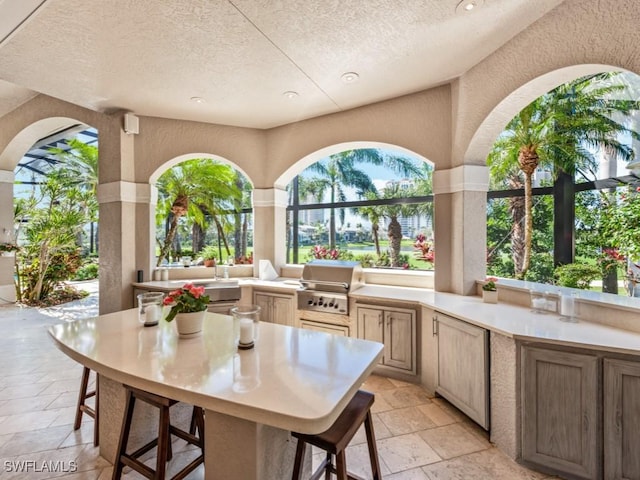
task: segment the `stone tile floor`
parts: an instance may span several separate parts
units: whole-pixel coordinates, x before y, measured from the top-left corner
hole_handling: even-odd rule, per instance
[[[46,333],[51,324],[97,314],[97,285],[89,282],[82,287],[93,293],[86,299],[50,309],[25,308],[11,305],[0,306],[0,469],[0,480],[62,478],[66,480],[105,480],[111,478],[112,467],[92,444],[93,420],[86,416],[81,429],[73,432],[73,424],[82,368],[56,349]],[[443,399],[431,397],[419,386],[373,375],[363,387],[376,394],[373,416],[382,473],[386,480],[533,480],[549,478],[542,474],[525,469],[505,456],[488,442],[486,433]],[[361,429],[347,449],[347,463],[351,472],[371,479],[365,435]],[[196,452],[176,439],[172,464],[184,465]],[[200,479],[204,476],[202,468],[190,474],[189,479]],[[323,458],[323,452],[314,450],[314,466]],[[124,478],[142,478],[133,471]]]

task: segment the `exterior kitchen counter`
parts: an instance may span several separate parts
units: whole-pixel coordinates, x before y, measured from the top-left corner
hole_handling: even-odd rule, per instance
[[[508,337],[530,341],[540,341],[623,353],[638,354],[640,350],[640,333],[633,332],[582,320],[577,323],[570,323],[559,320],[560,315],[556,313],[536,314],[528,308],[503,302],[495,304],[483,303],[482,298],[478,296],[465,296],[422,289],[402,287],[391,287],[375,285],[366,285],[349,295],[359,301],[374,300],[400,301],[416,303]],[[581,308],[589,308],[589,304],[584,304]],[[422,322],[432,322],[429,317]]]
[[[332,424],[373,369],[382,352],[382,345],[376,342],[342,337],[280,325],[260,322],[256,348],[238,352],[233,341],[240,325],[230,316],[207,313],[202,335],[192,338],[178,338],[174,322],[161,321],[157,327],[146,328],[138,322],[137,308],[92,318],[54,325],[48,331],[57,347],[65,354],[100,374],[100,395],[103,378],[205,408],[206,436],[205,464],[212,467],[212,472],[206,471],[206,478],[280,479],[291,470],[288,431],[319,434]],[[103,453],[103,435],[114,437],[104,430],[120,428],[120,423],[113,422],[105,428],[100,428],[100,446]],[[114,408],[111,401],[100,401],[100,419],[106,409]],[[112,412],[103,418],[119,417]]]

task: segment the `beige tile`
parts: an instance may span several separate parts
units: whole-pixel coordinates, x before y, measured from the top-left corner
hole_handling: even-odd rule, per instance
[[[419,434],[434,450],[442,458],[447,459],[474,452],[490,448],[491,444],[487,441],[482,441],[470,431],[466,429],[460,424],[453,424],[419,432]]]
[[[414,384],[408,382],[392,378],[388,378],[389,382],[393,384],[395,388],[410,386]]]
[[[441,397],[435,397],[432,401],[442,409],[449,415],[454,418],[458,422],[465,421],[469,420],[467,416],[457,408],[450,403],[445,399]]]
[[[58,414],[56,411],[37,411],[35,412],[23,413],[5,416],[0,424],[0,434],[5,434],[38,430],[48,426],[57,418]]]
[[[383,480],[429,480],[426,474],[421,468],[412,469],[385,476]]]
[[[75,405],[71,407],[67,407],[56,409],[46,410],[43,412],[52,412],[56,414],[56,415],[49,425],[52,427],[63,425],[73,425],[77,409]]]
[[[392,436],[391,432],[389,430],[385,424],[381,421],[378,414],[372,414],[373,425],[374,435],[376,440],[380,440],[384,438],[388,438]],[[366,435],[366,431],[363,423],[349,445],[355,445],[367,442]]]
[[[0,390],[0,400],[6,400],[30,398],[42,393],[49,385],[45,383],[32,383],[29,384],[9,386]]]
[[[63,427],[47,428],[11,434],[11,440],[0,447],[0,458],[12,457],[29,452],[33,453],[42,451],[53,450],[60,447],[64,440],[69,434],[69,430],[68,426],[61,426]]]
[[[22,413],[27,413],[35,411],[43,410],[53,402],[59,395],[57,394],[51,394],[47,395],[37,395],[27,400],[23,398],[12,399],[4,401],[0,406],[0,416],[5,416]]]
[[[77,407],[78,397],[79,391],[75,391],[71,392],[67,392],[59,394],[51,394],[56,396],[53,401],[48,405],[47,404],[47,409],[55,409],[67,407]],[[92,406],[94,405],[94,399],[92,398],[85,403]]]
[[[376,375],[371,375],[367,379],[362,386],[362,389],[373,393],[377,393],[386,390],[390,390],[396,388],[394,384],[388,378]]]
[[[59,394],[69,392],[73,392],[78,393],[80,386],[80,379],[70,379],[58,380],[47,383],[49,384],[39,393],[44,394]]]
[[[429,395],[421,386],[414,385],[398,388],[381,392],[380,395],[394,408],[400,408],[428,404],[431,402]]]
[[[416,433],[412,433],[381,440],[378,444],[378,449],[379,455],[382,460],[389,469],[391,473],[395,473],[440,461],[441,459],[433,449]]]
[[[419,405],[417,408],[429,418],[435,425],[440,426],[448,425],[456,422],[457,420],[445,410],[438,405],[434,402],[423,405]]]
[[[359,445],[349,446],[345,453],[347,468],[349,472],[363,478],[372,478],[372,473],[370,459],[367,444],[361,444]],[[379,458],[380,470],[381,474],[384,478],[391,473],[385,463]]]
[[[495,448],[466,455],[424,467],[423,470],[430,480],[467,480],[471,479],[478,480],[543,480],[546,475],[529,470],[519,465]]]
[[[379,394],[377,394],[374,403],[371,408],[372,413],[377,413],[385,411],[391,410],[394,408]]]
[[[392,410],[378,414],[381,420],[393,435],[400,435],[419,431],[436,427],[436,424],[417,407],[407,407]]]

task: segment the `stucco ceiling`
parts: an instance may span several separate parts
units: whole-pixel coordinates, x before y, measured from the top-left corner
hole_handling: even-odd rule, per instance
[[[39,92],[99,111],[123,109],[139,114],[260,128],[267,128],[351,108],[436,86],[462,74],[564,0],[476,0],[481,6],[467,13],[456,8],[460,0],[170,0],[150,1],[128,0],[0,0],[0,115],[4,115]],[[358,81],[346,84],[340,77],[346,72],[358,72]],[[298,92],[292,99],[283,94],[288,91]],[[191,100],[192,96],[204,99],[201,104]]]

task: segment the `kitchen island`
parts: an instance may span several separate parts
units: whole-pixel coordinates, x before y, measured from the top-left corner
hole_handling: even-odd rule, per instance
[[[234,339],[238,326],[230,316],[207,313],[202,336],[179,340],[173,323],[160,322],[157,327],[145,328],[138,321],[136,308],[80,321],[55,325],[49,331],[57,347],[70,357],[97,372],[100,377],[100,445],[103,456],[113,462],[114,456],[113,440],[119,435],[120,422],[106,421],[123,415],[118,401],[103,401],[103,393],[119,389],[125,384],[205,409],[205,471],[207,479],[231,479],[264,480],[285,478],[290,475],[293,444],[289,432],[320,433],[331,425],[376,365],[382,351],[382,345],[375,342],[342,337],[275,324],[261,323],[256,348],[245,351],[235,350]]]

